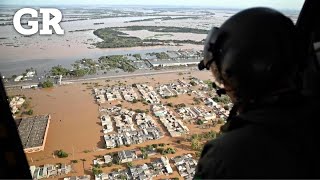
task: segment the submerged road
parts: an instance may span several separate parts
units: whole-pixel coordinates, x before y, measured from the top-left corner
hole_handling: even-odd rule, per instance
[[[152,75],[167,74],[173,73],[186,72],[191,70],[189,69],[184,69],[182,70],[168,71],[152,72],[131,74],[119,75],[108,76],[102,77],[91,78],[87,78],[72,80],[67,80],[63,82],[79,82],[88,81],[97,80],[108,79],[125,78],[129,77],[144,76]]]

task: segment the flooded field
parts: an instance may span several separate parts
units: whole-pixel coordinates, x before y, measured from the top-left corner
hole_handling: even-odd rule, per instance
[[[113,17],[103,18],[103,14],[98,19],[91,19],[88,17],[94,17],[94,13],[83,14],[71,13],[67,11],[66,20],[75,19],[77,21],[67,21],[59,23],[65,31],[64,35],[41,36],[36,34],[29,37],[20,35],[14,28],[13,25],[0,26],[0,71],[3,75],[10,76],[14,74],[23,73],[26,67],[33,67],[43,71],[55,65],[61,64],[67,66],[76,60],[84,58],[98,58],[105,55],[156,52],[189,48],[202,49],[202,46],[192,45],[162,47],[138,47],[130,48],[100,49],[96,48],[93,44],[102,40],[93,34],[93,30],[106,27],[120,27],[136,25],[151,26],[165,26],[186,27],[202,29],[209,29],[213,26],[219,26],[226,18],[227,13],[220,10],[212,10],[215,14],[208,14],[197,19],[183,19],[160,21],[152,21],[130,22],[131,21],[165,17],[182,17],[191,15],[197,17],[204,14],[197,11],[193,13],[188,11],[184,12],[177,12],[173,11],[163,12],[157,12],[140,10],[150,16],[120,17]],[[157,33],[141,31],[135,31],[127,34],[137,37],[144,38],[154,38],[162,40],[168,39],[185,40],[195,40],[200,41],[206,37],[206,34],[177,33],[164,33],[167,34],[173,34],[173,36],[164,36],[163,33]],[[88,19],[80,19],[85,16]],[[12,14],[11,9],[8,13]],[[131,16],[135,16],[134,12]],[[10,19],[10,17],[5,18]]]
[[[44,70],[58,64],[65,65],[69,65],[76,60],[84,58],[98,58],[103,55],[124,54],[147,52],[158,52],[166,50],[174,50],[188,48],[190,45],[181,46],[175,47],[171,46],[167,47],[139,47],[131,48],[99,49],[92,44],[103,41],[93,34],[93,31],[100,28],[111,27],[138,26],[168,26],[193,28],[209,30],[212,26],[220,26],[226,19],[238,11],[236,10],[226,10],[212,9],[204,11],[200,9],[188,9],[184,11],[180,11],[175,9],[166,11],[140,8],[130,9],[96,9],[73,9],[70,7],[61,9],[65,14],[64,20],[60,24],[65,31],[64,35],[41,36],[37,34],[30,36],[22,36],[14,29],[13,25],[0,26],[0,71],[4,75],[10,76],[14,74],[22,73],[26,67],[33,67],[37,69]],[[144,30],[138,31],[125,32],[132,36],[142,38],[150,38],[162,40],[191,40],[200,41],[206,38],[206,34],[178,33],[157,33]],[[10,18],[12,22],[12,16],[16,9],[7,9],[2,6],[3,14],[0,23],[10,23]],[[130,21],[144,20],[148,19],[165,17],[180,18],[186,16],[197,17],[188,19],[156,20],[149,21],[131,22]],[[197,49],[202,49],[202,46],[191,45]],[[295,20],[296,16],[292,14],[291,18]],[[97,17],[96,11],[101,12]]]

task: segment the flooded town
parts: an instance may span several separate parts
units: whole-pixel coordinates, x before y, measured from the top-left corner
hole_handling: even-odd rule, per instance
[[[217,95],[218,84],[209,71],[198,71],[198,63],[204,58],[203,45],[209,30],[213,27],[218,27],[228,18],[240,10],[234,9],[208,8],[178,8],[139,6],[102,6],[74,6],[58,7],[63,13],[61,25],[65,31],[65,35],[42,36],[38,34],[27,36],[21,35],[14,30],[12,23],[13,14],[18,8],[14,6],[5,6],[0,3],[0,71],[9,97],[10,107],[18,129],[30,168],[32,179],[95,180],[137,179],[142,180],[157,179],[194,179],[196,167],[205,143],[221,135],[220,129],[225,123],[233,106],[231,99],[226,95]],[[286,11],[286,15],[296,22],[298,15],[296,11]],[[26,23],[29,17],[23,17],[22,22]]]

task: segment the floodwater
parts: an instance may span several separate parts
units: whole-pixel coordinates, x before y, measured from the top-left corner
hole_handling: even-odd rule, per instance
[[[183,11],[166,11],[158,12],[156,16],[122,17],[96,19],[92,19],[77,21],[61,22],[60,24],[65,31],[65,35],[42,35],[36,34],[29,37],[22,36],[15,30],[13,26],[0,26],[0,71],[3,75],[10,76],[14,74],[19,74],[24,72],[26,68],[34,67],[39,72],[47,70],[51,67],[59,64],[68,66],[76,60],[84,58],[92,58],[96,59],[103,55],[126,54],[154,52],[159,52],[169,50],[175,50],[186,47],[140,47],[130,48],[100,49],[96,48],[91,44],[102,41],[92,33],[96,29],[107,27],[120,27],[137,25],[140,26],[168,26],[183,27],[203,29],[209,29],[214,26],[219,26],[228,18],[238,11],[225,9],[215,10],[206,10],[212,12],[212,14],[203,15],[200,11]],[[160,39],[195,40],[201,41],[207,35],[187,33],[164,33],[167,34],[173,34],[173,36],[156,36]],[[147,19],[156,17],[158,18],[168,16],[173,17],[181,17],[182,14],[188,16],[197,15],[201,18],[195,19],[186,19],[159,21],[127,22],[127,21]],[[145,36],[152,36],[156,34],[164,34],[141,31],[132,32],[128,34],[143,38],[148,38]],[[142,12],[146,12],[149,10],[143,9],[132,9],[133,11]],[[289,14],[292,19],[296,21],[297,14]],[[202,49],[202,46],[194,46],[198,49]],[[76,13],[72,15],[81,15]],[[102,23],[95,25],[93,23]]]
[[[65,35],[42,35],[36,34],[29,37],[22,36],[15,30],[13,26],[0,26],[0,38],[7,38],[5,39],[0,39],[0,71],[3,75],[10,76],[14,74],[18,74],[24,72],[26,68],[32,67],[37,69],[38,72],[47,70],[51,67],[60,64],[66,66],[68,66],[76,60],[84,58],[92,58],[96,59],[105,55],[142,53],[153,52],[160,52],[168,50],[176,50],[182,48],[189,48],[184,46],[174,47],[173,46],[167,47],[162,46],[154,47],[140,47],[128,48],[100,49],[96,48],[91,44],[102,41],[92,33],[96,29],[107,27],[121,27],[134,25],[157,26],[165,26],[188,27],[210,29],[212,25],[218,25],[222,22],[221,18],[215,17],[203,17],[203,19],[194,19],[172,20],[158,22],[152,21],[126,23],[126,21],[154,18],[154,16],[142,16],[140,17],[124,17],[86,20],[79,21],[63,22],[60,23],[62,27],[65,31]],[[173,39],[182,39],[201,40],[205,38],[205,35],[186,33],[176,33]],[[138,31],[134,34],[138,37],[143,36],[144,32]],[[94,23],[103,23],[105,24],[94,25]],[[195,46],[197,49],[201,49],[200,46]],[[174,15],[170,17],[179,17]],[[83,31],[75,31],[76,30],[85,30]]]
[[[105,150],[101,149],[104,144],[102,129],[99,118],[98,106],[95,102],[92,94],[92,88],[88,88],[88,86],[81,83],[77,83],[69,85],[51,89],[33,90],[16,90],[7,92],[11,95],[24,94],[27,98],[31,98],[31,105],[35,114],[51,114],[52,118],[50,124],[44,151],[28,154],[27,157],[30,165],[40,165],[54,163],[70,163],[71,160],[76,159],[79,161],[74,167],[75,172],[68,175],[81,175],[91,173],[90,169],[92,164],[92,160],[98,155],[104,155],[108,153],[140,147],[156,143],[165,143],[177,149],[177,154],[168,156],[171,157],[188,153],[194,153],[190,147],[190,142],[186,141],[181,137],[183,142],[180,144],[176,143],[179,138],[171,138],[163,125],[153,116],[154,119],[160,128],[164,133],[165,137],[159,140],[149,141],[145,143],[128,147],[115,148],[110,150]],[[101,85],[111,84],[118,84],[120,80],[124,84],[141,83],[147,83],[152,86],[155,86],[157,82],[161,83],[177,82],[177,79],[188,78],[190,74],[178,75],[177,72],[172,74],[168,74],[139,77],[134,77],[123,79],[116,79],[108,82],[100,80],[96,81]],[[183,95],[174,99],[164,100],[175,104],[184,103],[191,106],[194,97]],[[122,102],[123,107],[137,109],[150,109],[150,106],[146,106],[141,103],[132,104],[127,102]],[[218,130],[219,127],[204,129],[200,129],[191,124],[185,124],[189,127],[191,134],[204,132],[212,130]],[[210,72],[196,71],[192,71],[191,75],[199,78],[205,80],[210,78]],[[53,156],[54,151],[61,149],[69,153],[69,158],[61,159]],[[109,172],[113,169],[124,168],[124,166],[115,166],[103,168],[103,172]],[[103,105],[109,107],[117,102]],[[80,159],[86,159],[83,165]],[[134,162],[134,164],[141,164],[142,162]],[[142,161],[145,162],[151,161],[150,159]],[[84,151],[88,151],[86,154]],[[153,160],[155,157],[151,157]]]
[[[22,91],[26,96],[32,98],[32,108],[36,114],[51,114],[52,119],[50,123],[49,130],[45,147],[45,151],[37,153],[31,154],[31,159],[35,154],[39,159],[52,157],[52,154],[55,150],[64,149],[69,152],[75,151],[76,152],[82,151],[87,149],[90,150],[97,148],[97,144],[100,140],[101,133],[100,132],[101,128],[98,124],[99,121],[98,116],[98,107],[94,102],[93,96],[90,95],[91,90],[87,90],[85,86],[81,86],[81,84],[75,84],[68,86],[64,86],[57,88],[42,90],[34,90]]]
[[[96,20],[91,20],[67,22],[62,22],[61,25],[65,31],[65,35],[59,35],[45,36],[36,34],[30,37],[25,37],[20,35],[14,30],[13,26],[0,26],[0,37],[7,39],[0,39],[0,71],[5,75],[11,75],[24,72],[26,68],[33,67],[41,71],[47,70],[52,66],[60,64],[66,66],[68,66],[76,60],[84,58],[98,58],[105,55],[122,54],[132,54],[134,53],[155,51],[156,52],[165,51],[169,48],[163,47],[132,48],[114,49],[100,49],[94,48],[92,44],[101,40],[93,34],[93,30],[73,32],[68,32],[71,31],[85,29],[89,27],[93,29],[98,29],[98,28],[123,25],[124,21],[142,19],[147,17],[129,17],[125,18],[111,18]],[[96,22],[107,22],[103,25],[92,25]]]

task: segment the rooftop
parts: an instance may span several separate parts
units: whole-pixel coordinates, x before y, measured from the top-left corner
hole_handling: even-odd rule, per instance
[[[22,118],[20,123],[18,127],[19,134],[24,148],[30,148],[42,146],[45,140],[45,136],[47,128],[48,125],[49,127],[50,115],[46,115],[44,116],[37,116],[25,118]]]

